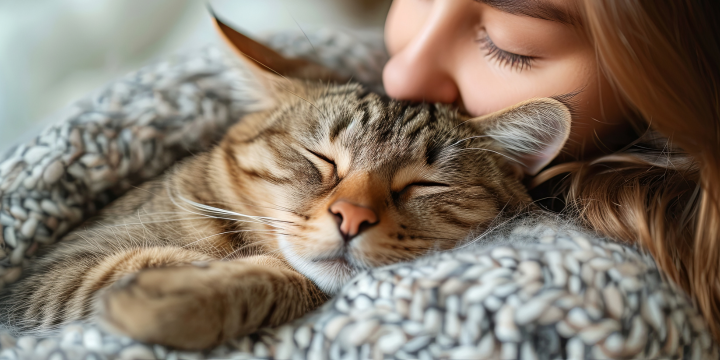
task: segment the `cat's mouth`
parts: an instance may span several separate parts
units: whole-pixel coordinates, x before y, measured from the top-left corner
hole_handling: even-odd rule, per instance
[[[362,265],[347,252],[343,252],[342,254],[335,254],[331,256],[322,256],[313,258],[311,262],[318,264],[331,265],[345,268],[348,270],[360,270],[364,268]]]
[[[365,253],[355,245],[345,243],[339,239],[330,238],[326,241],[311,247],[299,247],[297,242],[292,242],[284,237],[280,237],[278,245],[287,261],[296,269],[315,283],[320,289],[329,294],[335,294],[351,279],[360,272],[368,270],[372,268]]]

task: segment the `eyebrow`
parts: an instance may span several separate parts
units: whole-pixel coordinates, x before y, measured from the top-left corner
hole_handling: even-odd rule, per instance
[[[477,2],[485,4],[507,13],[515,15],[519,15],[557,22],[570,25],[576,25],[580,23],[575,15],[562,8],[543,0],[474,0]]]

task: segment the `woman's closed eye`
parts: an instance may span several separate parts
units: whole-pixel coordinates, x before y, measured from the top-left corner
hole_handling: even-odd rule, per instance
[[[494,61],[502,67],[509,67],[510,70],[516,70],[520,71],[531,68],[535,59],[534,57],[524,55],[520,55],[500,49],[486,33],[485,35],[476,40],[480,45],[481,49],[485,52],[485,56],[492,61]]]

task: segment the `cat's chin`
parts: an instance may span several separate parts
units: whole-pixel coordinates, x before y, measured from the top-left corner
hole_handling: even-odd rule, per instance
[[[342,287],[361,271],[348,262],[344,257],[340,257],[316,259],[306,259],[294,253],[290,244],[281,239],[280,242],[280,247],[284,256],[292,267],[310,279],[323,291],[328,294],[333,295],[340,291]]]

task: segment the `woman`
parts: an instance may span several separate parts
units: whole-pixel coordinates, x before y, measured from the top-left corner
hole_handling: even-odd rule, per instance
[[[558,164],[535,177],[534,184],[566,173],[562,194],[569,210],[574,211],[587,225],[612,238],[640,244],[654,256],[661,268],[695,298],[716,338],[720,340],[720,98],[718,92],[720,81],[719,13],[712,0],[400,0],[394,1],[386,23],[386,42],[391,58],[382,75],[388,95],[401,99],[460,104],[470,115],[480,116],[532,97],[556,96],[567,100],[575,112],[573,136]]]

